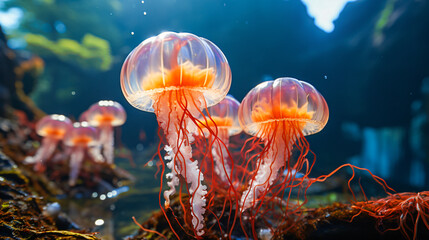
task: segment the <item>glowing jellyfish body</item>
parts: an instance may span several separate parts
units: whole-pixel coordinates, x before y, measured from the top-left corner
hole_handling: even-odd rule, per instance
[[[44,117],[36,123],[36,130],[37,134],[43,137],[43,139],[40,147],[36,152],[35,156],[31,157],[27,157],[25,161],[29,163],[36,163],[34,167],[35,171],[44,171],[45,167],[45,161],[50,158],[58,144],[64,137],[66,133],[72,126],[71,120],[63,115],[53,114]]]
[[[126,119],[126,114],[124,109],[118,102],[106,100],[102,100],[92,105],[80,118],[88,122],[91,126],[96,127],[100,130],[99,140],[103,148],[103,153],[108,164],[113,164],[114,160],[114,136],[113,127],[115,127],[123,125]],[[97,149],[96,147],[93,149]],[[95,153],[98,151],[94,151]]]
[[[215,171],[216,173],[224,183],[228,183],[231,175],[231,166],[228,159],[229,155],[228,149],[229,141],[229,137],[238,134],[242,131],[238,118],[238,110],[240,103],[236,99],[229,95],[228,95],[219,103],[207,109],[208,114],[210,118],[206,118],[207,122],[202,118],[202,124],[208,124],[216,136],[214,136],[207,131],[203,131],[205,136],[209,138],[214,138],[217,136],[218,139],[212,139],[213,144],[212,149],[212,154],[215,166]]]
[[[78,122],[73,124],[73,128],[65,135],[64,141],[67,146],[72,147],[71,155],[70,160],[70,170],[69,185],[73,187],[76,183],[77,178],[79,174],[80,168],[84,159],[85,153],[89,148],[97,144],[97,132],[95,128],[90,126],[87,122]],[[90,154],[92,153],[88,152]]]
[[[133,106],[141,110],[152,112],[156,114],[159,125],[164,131],[168,144],[165,148],[167,153],[165,157],[167,167],[172,170],[167,175],[169,189],[164,192],[165,206],[170,207],[170,196],[176,192],[175,188],[179,185],[179,175],[183,176],[189,185],[189,190],[192,215],[192,223],[197,235],[203,235],[203,215],[205,211],[205,204],[206,186],[201,182],[205,179],[198,166],[198,162],[192,160],[192,151],[191,144],[194,140],[193,136],[199,132],[195,117],[201,114],[201,110],[217,103],[225,97],[230,87],[231,81],[230,68],[224,55],[214,44],[207,40],[188,33],[181,33],[165,32],[157,36],[152,37],[144,41],[130,53],[123,65],[121,73],[121,87],[125,97]]]
[[[243,193],[240,204],[242,211],[254,206],[258,201],[261,195],[263,196],[268,190],[276,179],[280,169],[288,169],[289,174],[295,172],[301,168],[305,158],[302,154],[292,165],[290,159],[292,149],[295,143],[303,140],[304,136],[316,133],[323,129],[327,122],[329,115],[328,107],[323,97],[314,87],[307,83],[291,78],[280,78],[276,80],[264,82],[252,89],[243,100],[239,109],[239,121],[244,131],[249,134],[260,138],[264,143],[264,147],[257,165],[257,171],[255,176],[250,180],[248,189]],[[291,184],[295,176],[286,176],[286,181],[282,184]],[[309,150],[300,148],[302,152]]]

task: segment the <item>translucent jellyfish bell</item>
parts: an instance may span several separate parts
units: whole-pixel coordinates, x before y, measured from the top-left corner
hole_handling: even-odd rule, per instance
[[[239,110],[239,120],[244,131],[251,135],[259,136],[264,133],[264,127],[271,122],[287,120],[293,122],[298,122],[301,126],[303,135],[310,135],[321,131],[327,123],[329,116],[329,110],[326,102],[322,95],[311,85],[305,82],[292,78],[280,78],[273,81],[263,82],[250,91],[243,100]]]
[[[67,146],[74,147],[88,147],[93,146],[98,143],[97,142],[97,130],[93,127],[92,127],[86,122],[77,122],[73,124],[73,128],[67,133],[65,137],[64,142]]]
[[[88,122],[92,126],[96,127],[106,125],[113,127],[123,125],[126,119],[126,113],[121,104],[117,102],[109,100],[103,100],[94,104],[85,112],[81,118]]]
[[[69,118],[68,118],[63,115],[53,114],[44,117],[36,123],[36,130],[37,134],[43,137],[54,138],[52,139],[61,140],[65,137],[64,136],[72,124]]]
[[[240,103],[234,98],[230,95],[227,95],[221,102],[208,108],[208,112],[211,118],[208,121],[209,126],[214,128],[214,123],[218,129],[226,129],[228,133],[228,136],[232,136],[237,134],[242,131],[238,118],[238,111]]]
[[[121,87],[124,95],[131,105],[141,110],[145,111],[154,112],[153,104],[157,99],[159,93],[171,90],[185,89],[202,93],[206,101],[207,106],[211,106],[222,100],[226,95],[230,87],[231,81],[231,72],[227,61],[224,55],[217,46],[208,40],[189,33],[184,33],[164,32],[157,36],[148,39],[144,41],[132,51],[124,62],[121,73]]]

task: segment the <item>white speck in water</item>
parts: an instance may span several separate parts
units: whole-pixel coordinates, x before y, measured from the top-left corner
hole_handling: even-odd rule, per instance
[[[136,145],[136,150],[139,151],[143,151],[144,149],[144,145],[140,143]]]
[[[144,15],[147,15],[147,12],[143,12]]]
[[[142,4],[144,4],[144,1],[141,1]]]
[[[150,167],[154,166],[153,165],[153,161],[149,161],[147,165]]]
[[[325,75],[324,78],[325,80],[328,79],[327,75]]]
[[[76,92],[75,91],[71,91],[71,95],[74,95],[72,96],[76,95]]]
[[[131,32],[131,35],[134,35],[134,32]]]
[[[104,220],[102,219],[98,219],[95,221],[95,225],[98,226],[102,226],[104,224]]]
[[[97,192],[93,192],[92,195],[93,198],[95,198],[99,195],[98,194]]]
[[[106,199],[106,195],[105,194],[101,194],[103,195],[100,195],[100,200],[105,200]]]

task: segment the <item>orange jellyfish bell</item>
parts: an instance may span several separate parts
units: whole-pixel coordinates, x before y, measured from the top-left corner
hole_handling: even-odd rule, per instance
[[[239,121],[244,131],[249,134],[260,138],[264,143],[264,148],[257,164],[257,174],[250,180],[248,189],[243,193],[241,201],[241,212],[251,207],[255,206],[260,197],[265,195],[270,187],[276,179],[280,169],[286,169],[289,175],[283,182],[283,187],[292,183],[294,176],[303,167],[307,150],[302,142],[304,136],[316,133],[322,130],[328,121],[329,115],[328,105],[322,95],[311,85],[305,82],[290,78],[280,78],[273,81],[269,81],[261,83],[250,91],[243,100],[239,109]],[[290,159],[292,149],[294,144],[298,144],[302,153],[293,165]]]
[[[124,95],[131,105],[141,110],[152,112],[156,111],[154,103],[160,103],[160,98],[168,92],[172,93],[183,90],[190,95],[196,95],[203,94],[205,102],[204,107],[212,106],[222,100],[226,95],[229,90],[231,83],[231,72],[227,61],[224,55],[217,46],[208,40],[189,33],[184,33],[164,32],[157,36],[152,37],[144,41],[131,52],[124,62],[121,73],[121,87]]]
[[[192,150],[191,145],[194,140],[193,136],[199,133],[196,117],[200,115],[202,110],[219,102],[226,96],[231,84],[231,73],[227,60],[219,48],[209,41],[189,33],[164,32],[159,35],[145,40],[131,52],[124,62],[121,73],[121,87],[125,97],[131,105],[141,110],[155,113],[159,124],[163,130],[168,144],[165,148],[166,152],[166,166],[172,171],[166,175],[169,189],[164,192],[165,206],[169,208],[170,196],[176,192],[175,188],[180,184],[179,176],[185,178],[188,185],[192,215],[192,224],[197,235],[203,235],[203,228],[206,187],[203,183],[204,178],[198,166],[198,162],[192,160]]]

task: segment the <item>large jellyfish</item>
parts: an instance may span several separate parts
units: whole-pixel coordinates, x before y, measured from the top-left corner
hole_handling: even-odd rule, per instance
[[[159,35],[145,40],[129,54],[123,65],[121,73],[121,87],[125,97],[133,106],[141,110],[155,113],[160,127],[163,129],[168,145],[165,146],[167,166],[172,171],[166,175],[169,189],[164,192],[165,205],[168,209],[170,202],[170,196],[176,192],[175,188],[179,185],[179,175],[186,179],[190,196],[192,223],[195,233],[199,236],[203,234],[203,215],[205,211],[207,188],[203,183],[204,178],[202,173],[199,169],[198,162],[193,160],[191,144],[194,140],[193,136],[199,133],[196,117],[200,115],[203,109],[218,103],[226,96],[231,84],[231,74],[229,66],[225,57],[218,47],[206,39],[187,33],[164,32]]]
[[[90,126],[87,122],[77,122],[73,124],[73,128],[65,135],[64,141],[67,146],[72,147],[71,155],[70,160],[70,170],[69,185],[73,187],[76,183],[77,178],[79,174],[80,168],[85,156],[85,152],[91,147],[97,144],[97,132],[95,128]],[[88,154],[92,154],[89,151]]]
[[[26,158],[24,162],[31,163],[36,163],[34,166],[34,170],[42,172],[45,168],[44,162],[51,157],[57,146],[59,141],[63,139],[67,131],[72,127],[72,123],[69,118],[68,118],[63,115],[53,114],[51,115],[47,115],[37,122],[36,126],[36,130],[37,134],[43,137],[43,139],[40,147],[36,152],[35,156]]]
[[[114,164],[114,136],[113,127],[119,126],[123,125],[126,119],[126,113],[122,106],[117,102],[109,100],[102,100],[92,105],[80,118],[86,121],[91,125],[98,128],[100,132],[99,140],[103,148],[103,153],[108,164]]]
[[[273,81],[269,81],[261,83],[250,91],[243,100],[239,109],[239,120],[244,132],[262,139],[264,146],[256,165],[256,173],[249,182],[248,188],[244,191],[240,202],[241,212],[256,205],[260,198],[265,196],[276,179],[280,170],[287,170],[286,178],[282,182],[283,188],[288,185],[291,186],[295,177],[292,175],[301,170],[306,161],[305,155],[308,153],[308,144],[305,144],[304,136],[316,133],[322,130],[326,124],[329,116],[329,111],[326,102],[320,93],[312,86],[308,83],[291,78],[280,78]],[[301,151],[301,155],[294,161],[291,160],[291,154],[294,144]]]
[[[210,142],[214,142],[211,150],[215,166],[215,172],[223,183],[227,183],[231,181],[231,167],[228,148],[229,144],[229,137],[238,134],[242,131],[238,118],[238,113],[239,103],[235,98],[228,94],[221,102],[207,109],[208,115],[211,118],[205,118],[207,122],[202,118],[202,123],[206,123],[212,130],[213,134],[203,128],[203,132],[206,137],[211,139]],[[219,139],[213,139],[217,137]]]

